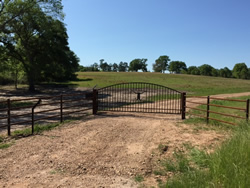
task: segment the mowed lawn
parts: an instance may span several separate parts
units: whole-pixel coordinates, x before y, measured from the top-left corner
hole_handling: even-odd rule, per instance
[[[181,91],[185,91],[191,95],[208,95],[228,93],[250,92],[250,80],[247,80],[228,78],[201,76],[192,75],[176,74],[146,73],[130,72],[78,72],[78,81],[67,82],[67,84],[73,84],[79,87],[86,87],[91,88],[97,85],[97,88],[108,86],[113,84],[129,82],[145,82],[157,84],[162,85]]]

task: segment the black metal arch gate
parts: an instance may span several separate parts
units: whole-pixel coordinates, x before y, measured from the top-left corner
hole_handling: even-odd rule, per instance
[[[156,113],[171,114],[181,114],[182,119],[185,119],[185,93],[160,85],[150,83],[136,82],[129,83],[122,83],[109,86],[96,90],[94,90],[94,104],[93,113],[95,114],[99,111],[105,111],[128,112]]]

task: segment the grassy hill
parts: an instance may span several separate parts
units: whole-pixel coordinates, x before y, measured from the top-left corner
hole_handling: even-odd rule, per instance
[[[150,73],[123,72],[119,73],[113,72],[77,72],[79,81],[73,81],[66,84],[75,84],[80,87],[86,87],[90,88],[95,86],[96,84],[98,88],[118,83],[129,82],[146,82],[158,84],[162,85],[181,91],[185,91],[189,94],[196,95],[207,95],[227,93],[250,92],[250,80],[233,79],[217,77],[199,76],[192,75],[172,74]]]

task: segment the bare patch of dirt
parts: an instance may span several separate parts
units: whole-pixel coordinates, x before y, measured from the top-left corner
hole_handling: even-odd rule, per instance
[[[150,186],[157,186],[156,177],[152,173],[154,166],[153,161],[157,160],[157,156],[153,154],[160,144],[167,144],[168,148],[163,155],[167,157],[171,156],[174,149],[180,147],[185,143],[192,143],[193,146],[202,147],[208,147],[211,145],[218,144],[225,136],[221,133],[214,131],[199,131],[199,134],[193,131],[193,126],[181,124],[180,115],[133,114],[129,113],[106,113],[95,116],[89,116],[86,121],[77,121],[73,123],[66,124],[51,131],[38,135],[16,140],[14,145],[9,148],[1,150],[0,157],[0,186],[3,187],[137,187],[138,185],[133,178],[137,175],[142,175],[145,179],[144,184]]]

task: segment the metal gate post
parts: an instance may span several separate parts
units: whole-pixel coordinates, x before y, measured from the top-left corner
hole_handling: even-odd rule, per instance
[[[181,99],[182,103],[181,110],[182,114],[181,112],[182,118],[182,119],[186,119],[186,115],[185,117],[186,113],[186,92],[184,92],[180,95],[182,96],[182,101]]]
[[[206,120],[208,125],[209,121],[209,117],[210,113],[209,114],[210,106],[210,96],[207,96],[207,115]]]
[[[93,113],[94,115],[97,114],[98,108],[98,91],[95,89],[93,89],[93,97],[92,95],[93,99]]]
[[[249,117],[249,105],[250,101],[249,98],[246,102],[246,119],[248,123]]]

